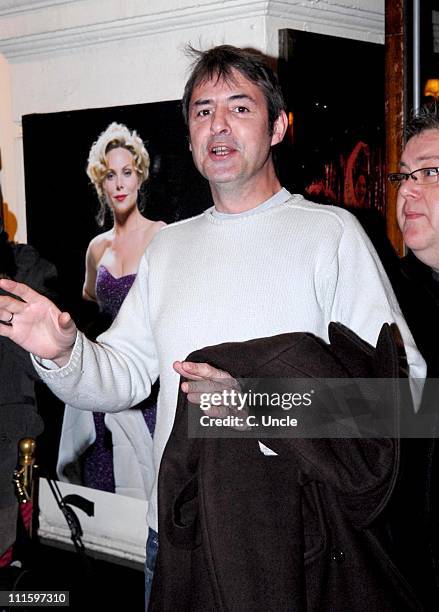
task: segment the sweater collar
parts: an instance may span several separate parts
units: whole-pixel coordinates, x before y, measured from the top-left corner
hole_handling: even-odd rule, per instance
[[[278,192],[254,208],[240,213],[223,213],[218,211],[213,207],[209,208],[206,212],[216,219],[221,220],[230,220],[250,216],[279,205],[291,198],[291,194],[284,188],[281,188]]]

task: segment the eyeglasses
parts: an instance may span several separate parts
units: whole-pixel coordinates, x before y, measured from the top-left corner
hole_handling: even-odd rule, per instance
[[[401,172],[388,174],[388,178],[389,182],[399,188],[403,182],[408,180],[410,178],[418,184],[421,185],[429,185],[437,183],[439,179],[439,167],[429,167],[427,168],[421,168],[414,171],[410,173],[405,173]]]

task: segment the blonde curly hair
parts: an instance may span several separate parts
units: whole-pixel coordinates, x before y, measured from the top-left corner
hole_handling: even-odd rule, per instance
[[[140,187],[146,181],[149,175],[150,158],[142,140],[134,129],[132,133],[124,124],[120,124],[113,122],[100,134],[98,138],[93,144],[90,150],[86,172],[93,184],[98,196],[100,207],[96,218],[99,226],[104,224],[106,211],[109,209],[103,188],[103,184],[109,168],[107,163],[106,154],[111,150],[117,148],[125,148],[133,155],[134,161],[134,167],[139,179]],[[138,208],[142,210],[143,206]]]

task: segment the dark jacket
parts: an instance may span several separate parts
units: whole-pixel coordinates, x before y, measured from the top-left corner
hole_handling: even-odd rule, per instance
[[[33,366],[28,353],[7,338],[0,336],[0,376],[1,380],[0,389],[0,508],[4,508],[16,503],[15,491],[12,480],[13,473],[17,466],[18,454],[18,443],[21,438],[28,437],[36,438],[43,431],[43,423],[37,411],[34,388],[35,383],[39,378]]]
[[[331,438],[260,439],[278,456],[263,456],[255,439],[204,439],[187,437],[187,398],[180,392],[174,426],[162,459],[159,477],[159,550],[149,611],[234,612],[400,612],[424,609],[399,569],[399,561],[394,553],[387,509],[398,480],[400,449],[398,440],[390,438]],[[188,357],[189,361],[207,362],[232,374],[235,378],[278,377],[302,378],[395,377],[399,375],[398,349],[388,325],[383,327],[375,350],[343,326],[332,323],[329,328],[330,345],[308,333],[293,333],[240,343],[225,344],[195,352]],[[396,420],[401,407],[397,383],[388,380],[393,413]]]
[[[24,437],[37,437],[43,431],[43,422],[37,411],[35,395],[35,383],[39,378],[32,364],[29,353],[4,336],[0,338],[0,508],[5,508],[17,502],[12,477],[18,458],[18,441]],[[55,291],[56,269],[52,264],[40,257],[36,250],[28,245],[9,242],[6,232],[0,232],[0,277],[8,276],[25,283],[49,297],[53,297]]]
[[[414,531],[395,524],[399,532],[404,534],[404,538],[396,537],[397,542],[404,542],[404,546],[408,545],[408,540],[412,541],[411,549],[413,557],[417,559],[416,566],[412,565],[409,570],[412,574],[413,580],[422,589],[426,577],[430,575],[431,562],[425,563],[415,548],[420,545],[428,550],[429,556],[433,561],[434,582],[439,590],[439,449],[438,445],[439,429],[439,330],[439,278],[430,268],[422,262],[411,252],[399,261],[398,275],[389,275],[403,313],[417,345],[427,364],[427,374],[429,378],[425,383],[423,400],[418,415],[427,419],[418,439],[402,439],[404,461],[401,466],[401,480],[404,486],[400,496],[395,495],[393,502],[395,506],[404,507],[404,513],[411,516],[413,521],[419,528]]]
[[[439,377],[439,278],[434,277],[432,269],[417,259],[413,253],[410,253],[400,261],[401,276],[399,281],[392,283],[403,313],[417,345],[427,364],[428,377]]]

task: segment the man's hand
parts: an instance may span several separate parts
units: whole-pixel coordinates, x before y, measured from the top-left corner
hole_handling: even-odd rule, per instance
[[[214,367],[206,363],[182,362],[176,361],[173,365],[175,372],[189,380],[181,384],[181,390],[187,394],[188,401],[194,404],[200,404],[203,395],[207,395],[229,393],[232,391],[239,392],[240,388],[239,384],[229,373]],[[211,417],[224,417],[231,413],[237,414],[229,405],[212,406],[204,412]]]
[[[65,365],[68,361],[75,341],[77,329],[68,312],[61,312],[51,301],[25,285],[11,280],[0,279],[0,288],[15,295],[20,299],[7,295],[0,295],[0,335],[7,337],[26,350],[41,358],[46,358],[52,360],[59,366]]]

